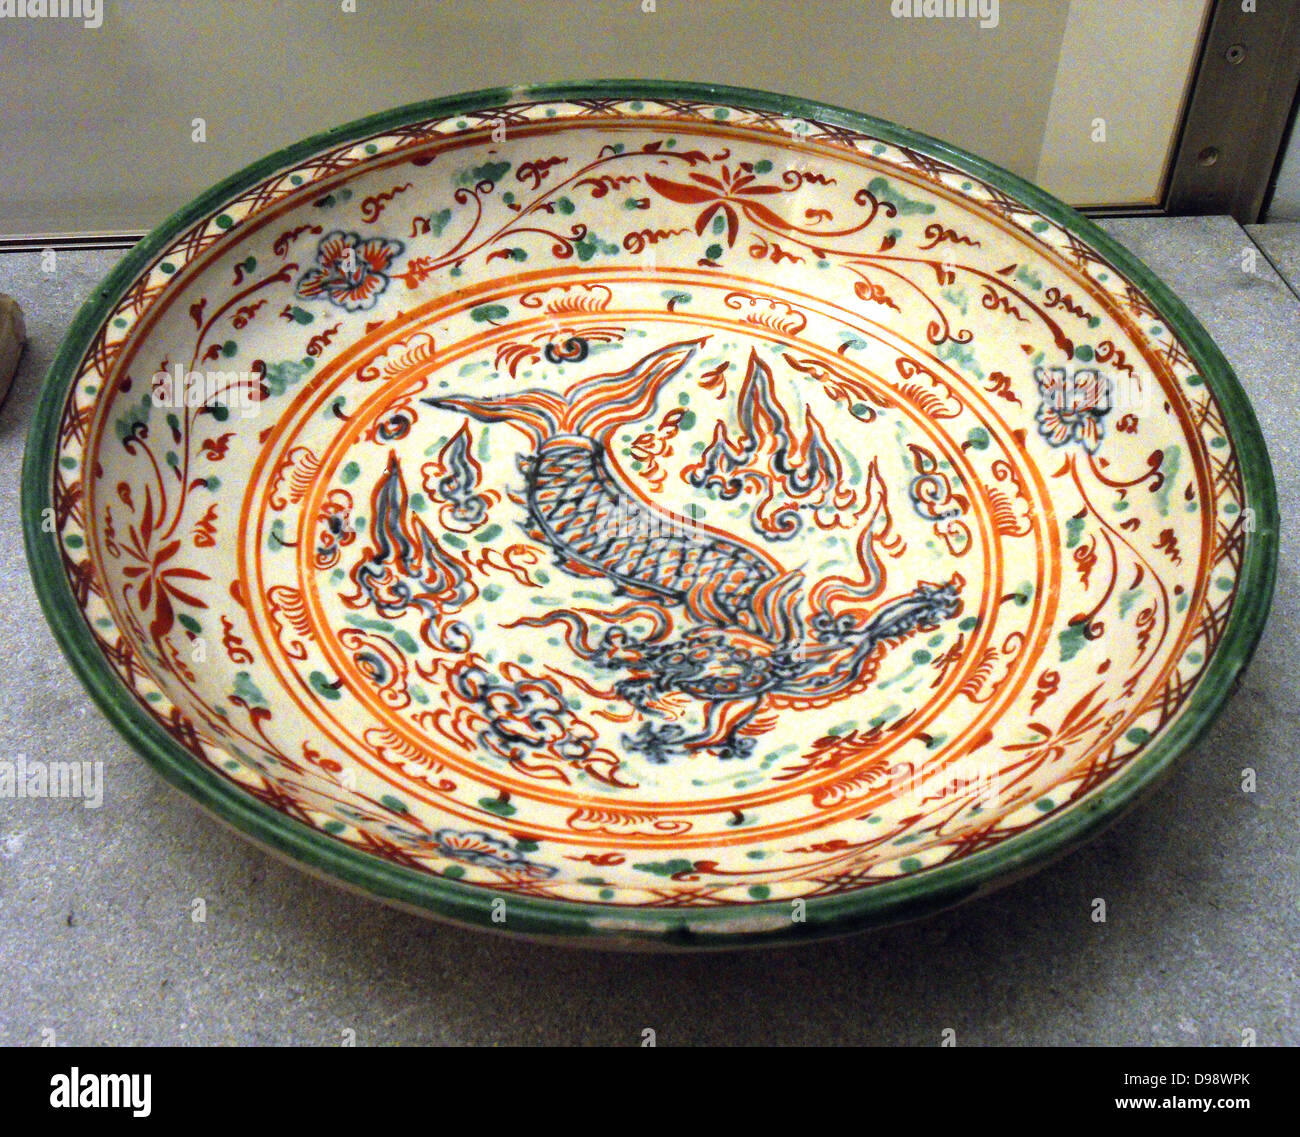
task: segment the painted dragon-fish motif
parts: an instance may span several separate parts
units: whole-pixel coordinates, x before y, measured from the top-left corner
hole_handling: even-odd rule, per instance
[[[625,370],[580,381],[561,393],[536,388],[497,396],[448,395],[423,399],[429,405],[466,414],[482,422],[507,422],[527,436],[533,448],[520,458],[527,532],[553,550],[560,568],[571,574],[605,579],[630,605],[621,612],[650,620],[651,632],[637,636],[618,626],[595,638],[579,614],[559,612],[520,623],[567,623],[571,647],[600,667],[630,673],[614,685],[617,696],[647,714],[661,713],[670,698],[685,696],[705,703],[703,728],[691,734],[678,724],[645,722],[623,743],[658,763],[681,753],[712,747],[721,758],[750,752],[754,740],[743,732],[767,698],[822,701],[859,690],[875,671],[869,664],[879,648],[958,613],[960,577],[944,583],[919,582],[911,592],[874,608],[867,607],[885,590],[884,571],[874,551],[874,531],[884,491],[873,463],[870,474],[878,506],[863,523],[857,545],[863,579],[828,578],[807,589],[802,569],[787,570],[763,547],[646,501],[610,463],[607,450],[617,428],[653,413],[661,389],[684,369],[708,337],[670,344],[650,353]],[[684,613],[690,623],[675,639],[674,611]],[[765,365],[751,355],[751,379]]]

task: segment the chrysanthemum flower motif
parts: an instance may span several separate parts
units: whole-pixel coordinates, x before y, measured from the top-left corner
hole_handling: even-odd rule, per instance
[[[1040,406],[1035,416],[1039,432],[1052,447],[1060,447],[1072,442],[1081,443],[1089,454],[1096,452],[1104,435],[1104,417],[1111,409],[1110,384],[1107,378],[1094,369],[1080,369],[1070,376],[1063,367],[1045,368],[1039,367],[1034,373],[1040,396]]]
[[[503,841],[480,831],[462,832],[445,827],[433,834],[429,840],[435,852],[447,859],[480,867],[523,873],[535,877],[548,877],[555,874],[555,868],[534,863]]]
[[[309,299],[323,296],[349,312],[372,309],[388,285],[388,272],[394,260],[404,249],[403,242],[381,238],[362,239],[357,233],[334,231],[321,238],[317,252],[317,266],[307,270],[296,283],[298,297]]]

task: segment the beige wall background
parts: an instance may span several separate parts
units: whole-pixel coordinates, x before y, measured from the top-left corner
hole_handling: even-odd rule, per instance
[[[925,131],[980,154],[1081,205],[1156,201],[1208,0],[999,0],[992,20],[895,15],[925,6],[918,0],[364,0],[104,0],[99,28],[71,19],[0,17],[0,237],[146,230],[213,183],[266,153],[321,129],[400,104],[481,87],[586,78],[637,77],[720,82],[791,93],[868,112]],[[192,141],[194,118],[205,119],[206,142]],[[1106,119],[1106,141],[1093,141],[1097,117]]]

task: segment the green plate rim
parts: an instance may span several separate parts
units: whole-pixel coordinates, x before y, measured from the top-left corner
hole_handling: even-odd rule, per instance
[[[1278,508],[1272,469],[1257,418],[1230,366],[1201,324],[1149,268],[1091,221],[1033,184],[959,148],[873,116],[800,98],[731,86],[658,80],[614,79],[492,88],[412,103],[321,132],[248,165],[175,213],[136,245],[81,308],[44,378],[27,441],[22,474],[21,510],[29,565],[43,612],[73,669],[112,724],[162,776],[220,819],[307,869],[395,904],[463,924],[528,936],[621,947],[730,947],[822,938],[909,919],[951,906],[1021,876],[1087,839],[1135,803],[1209,727],[1249,661],[1266,621],[1276,576]],[[1237,448],[1247,507],[1255,509],[1255,528],[1246,541],[1236,599],[1224,634],[1186,706],[1154,744],[1087,800],[984,852],[860,890],[807,901],[803,921],[794,921],[789,901],[693,910],[591,905],[513,895],[394,865],[350,846],[266,806],[205,765],[168,735],[130,694],[100,652],[65,577],[55,535],[41,531],[42,512],[52,504],[53,459],[63,404],[83,356],[114,306],[142,270],[180,233],[268,175],[326,148],[421,120],[527,101],[590,98],[675,98],[726,104],[821,120],[933,155],[974,174],[1082,239],[1143,291],[1167,326],[1183,340],[1197,369],[1223,408],[1227,433]],[[507,899],[506,924],[492,921],[492,901]]]

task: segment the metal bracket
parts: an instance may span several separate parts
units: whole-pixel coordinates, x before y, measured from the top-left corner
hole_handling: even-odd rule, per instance
[[[1272,182],[1300,84],[1300,0],[1215,0],[1165,192],[1165,208],[1169,214],[1230,214],[1241,224],[1257,222]]]

